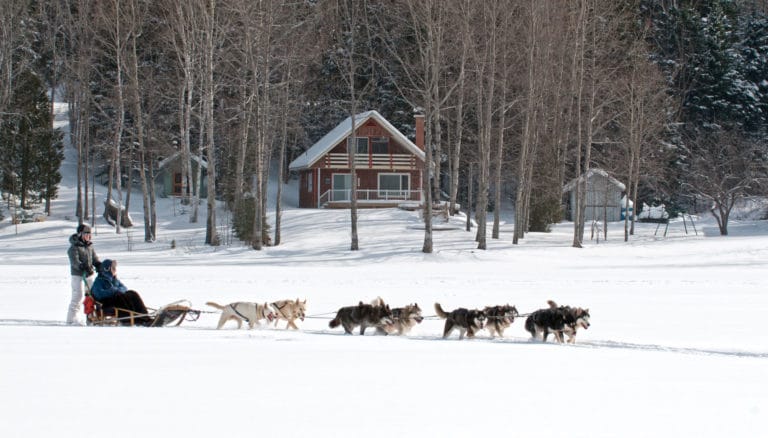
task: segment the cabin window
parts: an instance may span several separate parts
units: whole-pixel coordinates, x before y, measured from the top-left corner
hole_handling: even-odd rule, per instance
[[[356,140],[356,154],[361,155],[368,155],[369,151],[369,144],[368,140],[370,140],[366,137],[357,137]]]
[[[376,137],[371,139],[371,148],[373,154],[389,154],[388,147],[389,139],[386,137]]]
[[[378,186],[379,196],[387,198],[396,197],[405,197],[408,193],[410,185],[410,174],[378,174],[379,182]]]
[[[313,190],[313,177],[312,173],[310,173],[306,175],[307,183],[307,192],[312,192]]]

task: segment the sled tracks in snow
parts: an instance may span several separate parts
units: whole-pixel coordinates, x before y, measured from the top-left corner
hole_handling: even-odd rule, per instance
[[[70,326],[63,321],[49,320],[21,319],[0,319],[0,326],[26,326],[41,327]],[[76,325],[72,325],[72,327],[79,327]]]
[[[757,352],[733,350],[722,350],[706,348],[676,347],[651,344],[642,344],[611,341],[605,341],[596,340],[592,341],[586,341],[572,346],[577,347],[607,349],[616,349],[663,352],[686,354],[749,358],[768,359],[768,352]]]
[[[768,352],[761,352],[704,348],[667,346],[655,344],[645,344],[605,340],[587,340],[571,344],[559,344],[551,342],[546,343],[518,337],[498,338],[477,337],[473,339],[459,340],[456,336],[444,340],[441,336],[419,335],[407,335],[405,336],[388,336],[395,339],[420,342],[453,342],[457,344],[483,342],[491,343],[559,348],[594,349],[609,349],[697,355],[743,358],[768,359]],[[55,327],[70,327],[65,322],[52,320],[18,319],[0,319],[0,326]],[[252,331],[248,330],[217,330],[212,328],[198,327],[181,327],[182,330],[195,331],[212,331],[224,334],[228,336],[239,333],[245,334],[263,331],[265,335],[269,333],[286,333],[284,330],[266,329]],[[291,331],[287,333],[304,334],[314,336],[346,336],[359,338],[359,335],[348,335],[343,332],[326,330],[303,330],[296,332]],[[383,338],[384,336],[368,333],[365,337],[377,336]]]
[[[498,338],[477,337],[472,339],[459,340],[456,336],[444,339],[440,336],[420,335],[409,335],[407,336],[390,336],[394,338],[405,339],[412,341],[436,341],[464,343],[484,342],[504,344],[536,346],[547,346],[555,348],[600,349],[609,349],[681,354],[747,358],[768,359],[768,352],[761,352],[734,350],[724,350],[712,348],[679,347],[654,344],[644,344],[604,340],[593,340],[578,342],[574,344],[560,344],[552,342],[545,342],[518,337]],[[343,332],[322,330],[306,330],[302,332],[312,335],[349,336],[360,337],[356,334],[348,335]],[[379,335],[368,334],[364,336],[377,336]]]

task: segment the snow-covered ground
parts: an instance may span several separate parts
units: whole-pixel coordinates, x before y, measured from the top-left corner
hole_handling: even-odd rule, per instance
[[[161,200],[158,241],[143,243],[141,198],[134,195],[130,212],[138,227],[118,235],[100,219],[93,239],[99,257],[120,260],[120,278],[153,308],[183,298],[204,312],[199,320],[165,328],[63,326],[69,295],[67,239],[75,230],[72,148],[68,148],[61,194],[48,221],[12,226],[7,216],[0,225],[0,437],[271,436],[298,437],[470,436],[661,437],[755,437],[768,435],[768,336],[764,327],[768,306],[768,223],[764,221],[733,222],[729,237],[720,237],[712,220],[701,217],[687,235],[681,222],[672,223],[665,238],[655,224],[639,224],[637,235],[624,244],[619,224],[610,224],[608,241],[589,242],[584,249],[571,249],[571,224],[558,224],[550,234],[531,233],[517,246],[511,244],[512,224],[504,223],[500,240],[489,240],[489,250],[480,252],[459,218],[435,234],[434,254],[420,253],[423,237],[417,213],[395,210],[360,211],[360,251],[349,252],[349,212],[295,209],[296,186],[287,186],[282,245],[258,252],[238,243],[213,248],[203,245],[204,219],[194,225],[167,200]],[[408,336],[349,336],[326,325],[335,309],[379,296],[395,307],[416,301],[430,317],[436,301],[447,309],[510,303],[523,314],[546,306],[546,299],[591,309],[592,328],[579,332],[576,345],[531,342],[519,318],[501,339],[490,339],[484,331],[475,340],[441,339],[442,320],[428,318]],[[298,331],[271,328],[236,330],[233,322],[215,331],[218,314],[204,302],[265,301],[296,297],[307,300],[309,316]]]

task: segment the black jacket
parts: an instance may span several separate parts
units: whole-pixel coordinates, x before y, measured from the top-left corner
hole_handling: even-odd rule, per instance
[[[82,276],[84,272],[88,271],[95,272],[101,263],[93,248],[92,243],[82,240],[77,233],[69,237],[70,246],[67,253],[70,261],[70,271],[72,276]]]

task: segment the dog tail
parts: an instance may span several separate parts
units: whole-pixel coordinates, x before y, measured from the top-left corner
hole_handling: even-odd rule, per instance
[[[552,300],[548,300],[547,302],[550,307],[550,308],[554,309],[558,308],[558,305]]]
[[[336,316],[336,317],[329,322],[329,326],[330,328],[334,328],[338,327],[341,323],[340,318],[338,312]]]
[[[206,305],[216,308],[223,311],[225,308],[226,307],[213,302],[206,302]]]
[[[525,329],[532,334],[530,335],[535,338],[536,334],[535,326],[534,322],[533,317],[531,314],[530,316],[528,316],[525,322]]]
[[[446,312],[444,311],[439,303],[435,303],[434,307],[436,312],[439,317],[444,319],[448,316]]]

